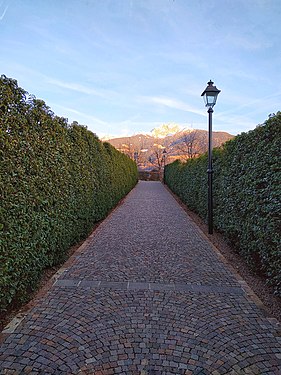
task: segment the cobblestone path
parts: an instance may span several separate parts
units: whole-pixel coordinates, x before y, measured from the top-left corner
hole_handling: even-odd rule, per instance
[[[62,269],[48,292],[16,325],[14,321],[2,334],[0,365],[1,374],[105,374],[127,374],[154,375],[158,374],[231,375],[241,374],[276,375],[281,374],[281,345],[277,321],[268,318],[260,307],[255,302],[247,285],[238,278],[170,194],[159,182],[140,182],[119,207],[106,219],[73,257],[67,268]]]

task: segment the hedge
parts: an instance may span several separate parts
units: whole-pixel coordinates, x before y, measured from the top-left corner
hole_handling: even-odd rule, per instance
[[[0,309],[5,309],[13,302],[24,302],[30,290],[35,290],[44,268],[56,265],[64,260],[69,247],[86,237],[95,223],[104,218],[112,207],[116,205],[120,199],[128,193],[137,182],[137,169],[135,163],[108,143],[102,143],[92,132],[75,122],[69,126],[66,119],[56,116],[44,102],[31,96],[17,85],[15,80],[1,76],[0,89],[0,218]]]
[[[213,185],[214,203],[214,227],[221,232],[234,244],[238,251],[246,260],[252,269],[264,274],[269,283],[274,286],[276,295],[281,295],[281,243],[280,238],[281,190],[280,186],[281,176],[280,163],[281,129],[281,111],[275,115],[271,115],[267,121],[254,130],[242,134],[227,142],[220,149],[214,149],[213,155],[214,181]],[[207,216],[207,154],[183,164],[178,161],[166,166],[165,173],[165,180],[169,187],[192,209],[206,220]]]

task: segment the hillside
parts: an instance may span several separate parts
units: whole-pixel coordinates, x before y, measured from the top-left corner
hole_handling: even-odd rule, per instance
[[[181,159],[185,160],[199,155],[206,152],[208,148],[208,132],[204,130],[186,129],[179,131],[174,134],[162,135],[157,137],[156,138],[154,128],[150,135],[144,134],[139,134],[128,137],[123,137],[110,139],[106,140],[117,149],[136,160],[140,169],[147,169],[160,168],[164,165],[163,151],[166,150],[166,157],[165,162],[169,163],[177,159]],[[225,132],[213,132],[213,147],[218,147],[230,139],[234,138],[234,136]]]

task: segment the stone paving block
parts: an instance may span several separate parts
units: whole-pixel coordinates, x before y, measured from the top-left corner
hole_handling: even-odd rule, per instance
[[[65,287],[74,287],[78,285],[80,281],[81,280],[65,279],[61,279],[63,280],[58,279],[55,283],[56,286]]]
[[[100,281],[90,280],[83,280],[81,281],[80,279],[80,282],[79,287],[84,288],[84,287],[95,288],[99,287],[101,282]]]
[[[281,354],[280,329],[275,321],[268,319],[252,298],[244,283],[236,277],[174,199],[160,183],[145,183],[141,182],[126,198],[123,204],[113,211],[86,243],[79,255],[75,256],[69,267],[58,275],[57,280],[51,289],[4,338],[0,348],[0,374],[67,375],[106,375],[115,374],[138,375],[174,374],[179,375],[239,375],[244,374],[277,375],[281,366]]]
[[[153,283],[149,283],[150,289],[153,290],[171,290],[171,291],[175,290],[175,284],[169,284]]]
[[[100,285],[98,286],[101,288],[105,288],[122,289],[126,289],[128,284],[127,282],[111,281],[101,281]]]
[[[129,281],[128,284],[128,288],[129,290],[134,289],[149,289],[149,283],[147,282],[139,282]]]

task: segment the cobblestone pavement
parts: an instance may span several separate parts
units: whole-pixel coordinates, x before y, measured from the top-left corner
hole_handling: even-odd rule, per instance
[[[235,274],[161,183],[157,182],[140,182],[134,190],[128,195],[123,204],[113,211],[71,259],[68,267],[61,270],[55,279],[53,285],[27,314],[12,322],[1,335],[0,364],[1,374],[73,374],[90,375],[129,374],[152,375],[160,374],[229,375],[253,374],[262,375],[281,375],[281,352],[280,327],[275,319],[270,319],[256,302],[246,284]]]

